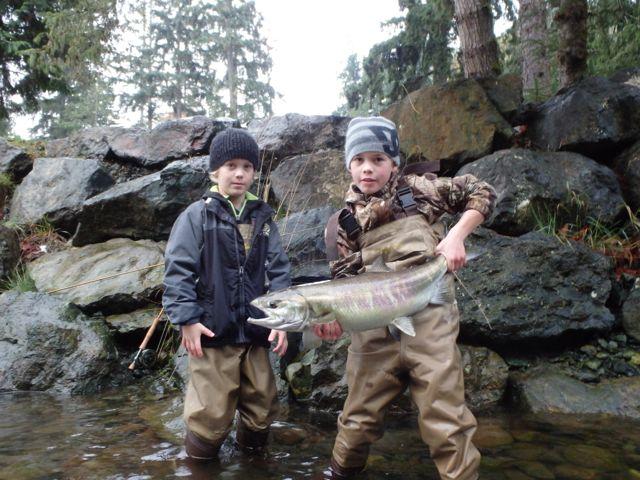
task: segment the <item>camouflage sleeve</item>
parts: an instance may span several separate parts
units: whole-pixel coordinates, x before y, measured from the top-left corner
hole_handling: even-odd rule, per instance
[[[459,213],[471,209],[479,211],[487,219],[492,213],[496,199],[496,193],[492,186],[470,174],[453,177],[412,176],[408,181],[414,191],[414,197],[419,205],[426,203],[440,211],[450,213]]]
[[[362,257],[356,242],[350,241],[342,227],[338,226],[337,247],[339,259],[330,263],[330,272],[332,278],[339,278],[357,275],[359,270],[362,268]]]

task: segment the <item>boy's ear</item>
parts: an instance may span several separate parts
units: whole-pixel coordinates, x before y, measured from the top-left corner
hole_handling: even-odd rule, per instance
[[[218,170],[214,170],[216,171],[209,172],[209,177],[212,182],[217,183],[218,181]]]

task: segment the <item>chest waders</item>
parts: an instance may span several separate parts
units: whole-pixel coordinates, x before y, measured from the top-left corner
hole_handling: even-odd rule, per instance
[[[399,341],[385,328],[352,333],[346,368],[349,393],[338,422],[338,431],[333,452],[332,466],[345,471],[356,471],[362,469],[366,462],[371,444],[383,435],[384,415],[391,402],[408,388],[419,413],[418,420],[422,440],[427,444],[443,480],[476,480],[481,456],[471,441],[476,428],[476,420],[465,404],[463,379],[460,354],[456,344],[459,328],[458,306],[454,303],[440,306],[431,305],[414,315],[415,337],[399,334]],[[437,245],[444,237],[444,226],[439,223],[430,226],[422,215],[408,215],[359,235],[358,240],[365,272],[379,257],[392,270],[403,270],[423,263],[432,257]],[[447,274],[444,279],[454,288],[452,274]]]

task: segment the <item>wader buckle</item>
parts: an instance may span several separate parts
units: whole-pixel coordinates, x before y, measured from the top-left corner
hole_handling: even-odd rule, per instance
[[[414,199],[411,188],[408,186],[403,186],[397,190],[396,196],[399,202],[402,209],[407,215],[411,214],[417,205]]]
[[[360,234],[362,230],[355,217],[349,210],[343,209],[339,215],[338,221],[341,226],[345,231],[349,240],[355,240]]]

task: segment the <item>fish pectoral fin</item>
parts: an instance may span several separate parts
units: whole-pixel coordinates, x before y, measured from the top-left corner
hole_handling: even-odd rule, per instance
[[[315,334],[311,328],[307,328],[303,331],[302,338],[300,348],[301,352],[305,352],[312,349],[319,347],[322,343],[322,339]]]
[[[444,280],[447,277],[442,277],[438,282],[435,288],[435,292],[433,296],[430,301],[431,304],[442,305],[448,304],[452,304],[455,300],[455,291],[451,287],[451,283]]]
[[[371,266],[366,267],[366,272],[388,272],[392,271],[384,262],[381,256],[380,256],[375,259],[375,260]]]
[[[394,319],[391,323],[395,328],[408,335],[413,337],[416,335],[414,327],[412,318],[408,317],[399,317]]]

